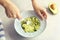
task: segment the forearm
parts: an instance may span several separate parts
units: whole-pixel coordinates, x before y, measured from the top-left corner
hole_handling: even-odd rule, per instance
[[[37,2],[37,0],[30,0],[32,1],[32,5],[34,9],[35,9],[39,8],[39,6]]]
[[[30,0],[32,1],[32,5],[35,10],[41,9],[39,10],[44,10],[44,8],[40,5],[38,4],[37,0]]]
[[[37,0],[30,0],[32,1],[32,5],[36,13],[37,12],[38,14],[39,10],[39,5],[37,4]]]

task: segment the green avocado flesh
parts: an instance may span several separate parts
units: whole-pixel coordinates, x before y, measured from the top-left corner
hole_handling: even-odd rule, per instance
[[[51,14],[55,14],[54,15],[58,13],[58,9],[55,3],[50,3],[49,6],[49,10],[53,13]]]
[[[38,30],[40,26],[40,22],[38,18],[34,16],[30,17],[28,17],[21,21],[21,25],[24,31],[27,32],[34,32]]]

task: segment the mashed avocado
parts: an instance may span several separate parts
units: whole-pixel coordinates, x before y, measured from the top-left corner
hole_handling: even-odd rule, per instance
[[[40,22],[38,18],[34,16],[30,17],[28,17],[21,21],[21,25],[24,31],[27,32],[34,32],[38,30],[40,26]]]

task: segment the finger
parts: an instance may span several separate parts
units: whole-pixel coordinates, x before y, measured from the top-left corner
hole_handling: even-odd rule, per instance
[[[17,14],[17,18],[20,19],[22,18],[20,14]]]
[[[46,20],[47,18],[47,16],[45,15],[43,15]]]
[[[13,16],[10,12],[9,14],[12,19],[13,17]]]
[[[47,13],[45,9],[44,14],[45,19],[47,19]]]
[[[7,16],[9,17],[7,18],[11,18],[12,16],[10,12],[9,11],[5,11]]]
[[[46,20],[47,18],[47,14],[46,10],[41,10],[40,9],[41,13]]]
[[[43,16],[44,12],[43,9],[42,11],[41,9],[40,11]]]
[[[45,19],[47,19],[47,15],[45,13],[43,14],[42,14]]]
[[[7,17],[10,18],[10,14],[9,16],[8,12],[6,12]]]
[[[44,18],[39,10],[37,13],[41,18],[43,21],[44,19]]]
[[[5,12],[8,17],[8,13],[6,9],[5,8]]]
[[[9,15],[8,15],[7,14],[8,18],[12,17]]]
[[[10,15],[12,18],[16,18],[16,13],[11,12]],[[9,12],[10,12],[10,11],[9,10]]]
[[[16,14],[13,14],[13,18],[16,18]]]

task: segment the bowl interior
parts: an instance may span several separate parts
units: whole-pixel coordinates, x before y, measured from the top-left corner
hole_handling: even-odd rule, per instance
[[[25,11],[21,13],[22,17],[22,19],[18,20],[19,19],[15,19],[14,27],[15,27],[16,32],[20,35],[24,37],[34,37],[40,34],[45,30],[46,26],[46,20],[41,20],[39,16],[37,15],[36,14],[34,11]],[[40,21],[40,26],[38,30],[34,32],[30,33],[25,33],[21,26],[21,20],[22,20],[27,17],[30,17],[33,16],[37,17]]]

